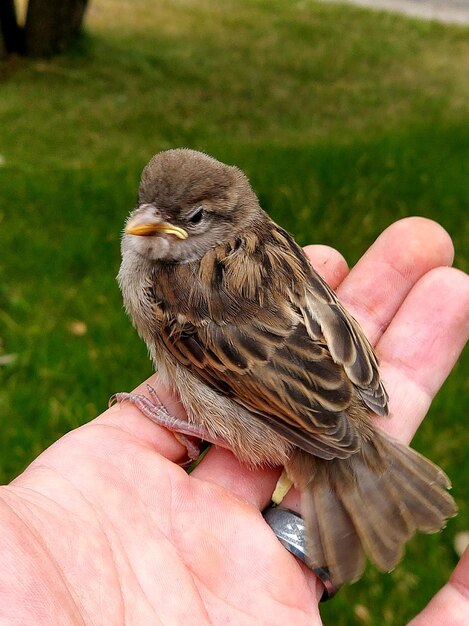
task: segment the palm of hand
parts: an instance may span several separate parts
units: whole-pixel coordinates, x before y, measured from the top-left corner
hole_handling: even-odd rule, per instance
[[[133,406],[114,407],[99,418],[68,435],[44,452],[27,471],[1,492],[0,502],[10,514],[7,536],[12,546],[21,545],[25,553],[19,558],[12,552],[16,578],[27,583],[13,589],[18,603],[3,603],[0,616],[36,624],[64,623],[143,624],[152,623],[321,624],[316,604],[322,590],[312,573],[284,550],[258,512],[267,504],[278,474],[278,470],[246,470],[226,450],[212,449],[190,476],[174,463],[183,459],[184,451],[171,434],[145,420]],[[451,242],[438,226],[422,219],[401,221],[386,231],[349,275],[342,259],[333,251],[316,245],[308,250],[314,264],[334,288],[340,283],[339,295],[378,348],[385,383],[391,396],[391,420],[380,420],[380,426],[407,442],[422,419],[433,396],[451,368],[467,332],[466,314],[469,292],[463,274],[442,266],[451,264]],[[171,412],[177,413],[181,408],[159,388],[159,394]],[[428,297],[437,287],[441,293],[437,303]],[[296,507],[295,494],[290,495],[288,505]],[[429,323],[437,314],[438,326]]]
[[[27,522],[20,540],[29,542],[35,575],[46,585],[52,584],[57,593],[49,598],[50,605],[36,613],[35,624],[50,624],[54,615],[66,615],[70,623],[93,623],[96,615],[100,624],[148,624],[158,622],[176,624],[226,623],[230,618],[237,624],[253,624],[256,616],[264,615],[268,624],[310,623],[310,614],[314,601],[314,587],[308,586],[300,566],[287,554],[261,517],[258,508],[213,482],[188,476],[184,470],[155,451],[151,444],[155,433],[130,432],[103,420],[95,421],[64,438],[43,454],[28,471],[28,475],[16,480],[6,500]],[[126,422],[131,430],[140,417],[129,415]]]

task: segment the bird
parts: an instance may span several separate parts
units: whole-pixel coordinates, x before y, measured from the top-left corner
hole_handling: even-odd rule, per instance
[[[180,400],[187,414],[187,423],[171,417],[151,389],[154,400],[116,393],[117,400],[133,400],[145,414],[174,429],[191,450],[186,436],[193,434],[227,447],[247,467],[281,466],[301,495],[301,514],[305,524],[307,564],[327,571],[334,587],[360,579],[368,557],[381,571],[391,571],[402,557],[404,544],[416,532],[437,533],[457,511],[447,475],[431,461],[374,426],[373,415],[388,415],[388,396],[380,376],[378,358],[357,321],[344,308],[336,295],[310,264],[303,251],[290,234],[274,222],[262,208],[245,174],[236,166],[227,165],[202,152],[180,147],[157,153],[143,169],[136,206],[127,219],[121,242],[122,259],[118,279],[125,308],[145,344],[162,381]]]

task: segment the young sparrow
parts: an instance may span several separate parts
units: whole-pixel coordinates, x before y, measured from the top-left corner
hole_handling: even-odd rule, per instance
[[[344,309],[333,292],[311,266],[303,252],[291,236],[271,220],[261,207],[245,175],[238,168],[227,166],[200,152],[179,148],[157,154],[143,170],[137,206],[128,219],[122,241],[122,263],[118,278],[126,308],[147,347],[164,383],[180,398],[189,419],[185,425],[172,419],[163,408],[145,399],[139,405],[151,416],[178,431],[222,443],[247,465],[282,465],[301,494],[302,515],[306,524],[308,559],[310,566],[327,568],[334,586],[357,579],[363,573],[365,554],[382,570],[391,570],[400,559],[404,542],[417,530],[436,533],[457,510],[454,501],[447,491],[451,484],[441,468],[373,426],[373,413],[386,416],[388,397],[380,379],[377,358],[357,322]],[[129,399],[129,394],[116,394],[121,399]]]

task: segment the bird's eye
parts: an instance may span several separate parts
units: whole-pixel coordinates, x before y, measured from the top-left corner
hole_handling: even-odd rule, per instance
[[[188,220],[191,224],[195,225],[199,223],[202,219],[204,214],[204,210],[203,207],[199,207]]]

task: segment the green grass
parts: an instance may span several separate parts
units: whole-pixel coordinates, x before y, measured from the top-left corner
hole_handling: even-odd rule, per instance
[[[119,234],[125,216],[133,206],[140,170],[156,150],[182,145],[205,150],[246,170],[265,208],[303,243],[322,242],[337,246],[353,264],[382,229],[397,218],[417,213],[440,221],[455,239],[457,266],[467,270],[469,172],[469,55],[468,30],[309,1],[277,0],[159,0],[93,0],[88,14],[86,35],[68,54],[49,61],[14,60],[0,68],[0,154],[5,158],[0,173],[0,354],[17,354],[15,361],[0,367],[0,480],[8,481],[50,442],[103,410],[112,392],[131,388],[152,372],[145,350],[124,315],[115,278],[119,264]],[[409,545],[405,561],[388,577],[370,568],[364,579],[323,608],[326,624],[402,624],[426,602],[447,577],[456,561],[451,542],[457,530],[468,529],[467,480],[469,473],[469,439],[466,422],[469,404],[464,360],[457,367],[437,399],[414,445],[448,470],[461,511],[443,535],[415,538]],[[74,321],[86,323],[86,334],[75,334]]]

